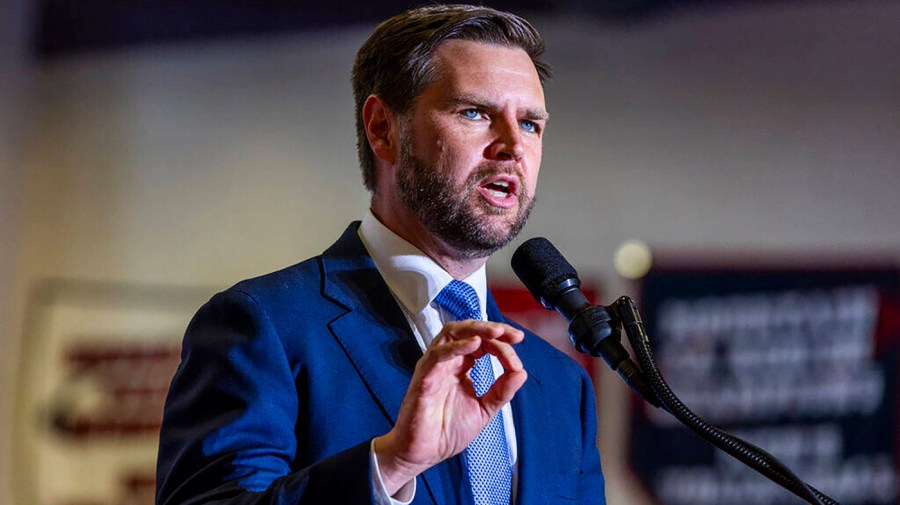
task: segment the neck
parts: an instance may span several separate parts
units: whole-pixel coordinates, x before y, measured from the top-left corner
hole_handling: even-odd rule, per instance
[[[433,260],[455,279],[460,280],[465,279],[486,264],[488,257],[474,257],[451,246],[435,235],[406,210],[395,206],[380,206],[376,201],[377,197],[373,197],[371,212],[381,223],[393,232],[423,252]]]

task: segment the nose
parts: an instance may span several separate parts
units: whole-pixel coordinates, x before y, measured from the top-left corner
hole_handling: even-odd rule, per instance
[[[514,118],[504,118],[493,123],[494,127],[495,137],[490,145],[487,149],[486,155],[489,159],[506,161],[510,160],[515,161],[519,160],[524,156],[525,152],[520,129],[518,119]]]

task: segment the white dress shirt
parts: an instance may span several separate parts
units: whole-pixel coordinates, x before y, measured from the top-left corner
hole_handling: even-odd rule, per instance
[[[381,223],[371,212],[367,211],[358,230],[358,234],[381,275],[400,306],[420,347],[424,351],[441,330],[445,323],[455,318],[433,300],[454,278],[423,252],[397,235]],[[373,472],[372,481],[378,505],[405,505],[411,502],[415,494],[415,481],[413,481],[412,492],[406,501],[395,500],[386,494],[373,450],[371,456]],[[517,446],[511,408],[507,403],[501,410],[503,417],[505,433],[513,464],[513,498],[515,494],[517,478]],[[486,272],[483,266],[465,279],[459,279],[473,287],[478,297],[482,319],[487,320],[485,305],[487,296]],[[497,358],[491,355],[495,378],[503,374],[503,369]]]

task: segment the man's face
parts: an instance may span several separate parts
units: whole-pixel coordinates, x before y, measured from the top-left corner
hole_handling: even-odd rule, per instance
[[[509,242],[523,228],[534,201],[534,193],[541,161],[543,131],[547,118],[542,85],[528,54],[518,48],[455,40],[441,44],[435,55],[436,77],[416,99],[410,112],[402,118],[399,132],[400,154],[395,186],[400,202],[436,237],[467,257],[485,257]]]

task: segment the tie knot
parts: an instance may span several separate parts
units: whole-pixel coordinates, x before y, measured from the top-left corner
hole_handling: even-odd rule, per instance
[[[476,293],[473,287],[466,283],[456,280],[452,280],[437,296],[435,300],[438,304],[454,316],[455,320],[463,320],[470,319],[481,320],[481,315],[479,301]]]

